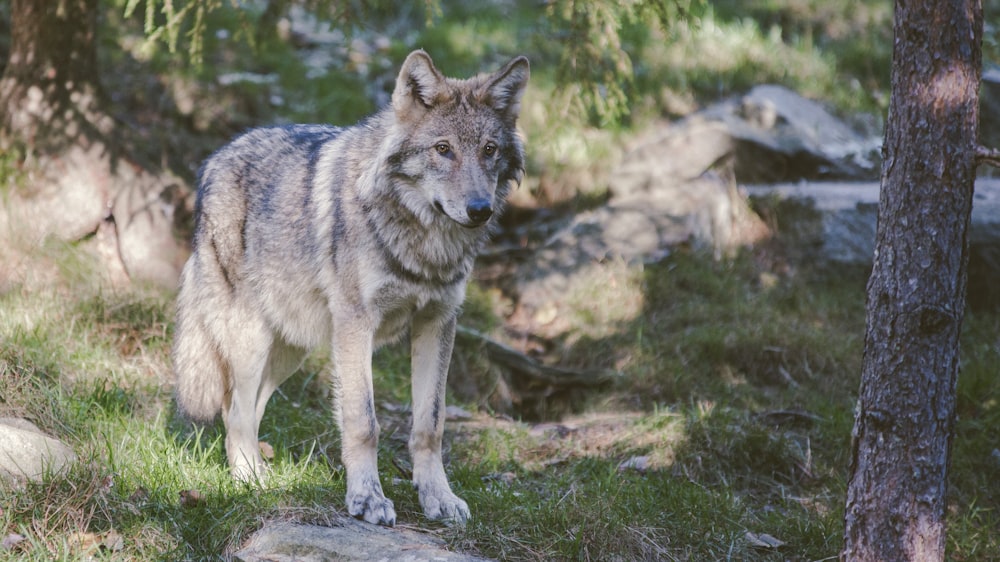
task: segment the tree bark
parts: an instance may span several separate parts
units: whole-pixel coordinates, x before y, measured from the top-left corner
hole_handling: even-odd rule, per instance
[[[96,42],[96,0],[13,0],[11,7],[11,52],[0,83],[0,149],[22,155],[25,168],[30,172],[25,189],[13,195],[24,198],[10,203],[15,215],[13,230],[37,229],[39,238],[57,231],[64,239],[76,239],[94,230],[107,212],[110,186],[100,174],[93,174],[84,163],[103,150],[92,145],[111,130],[111,120],[101,112],[100,89],[97,82]]]
[[[110,124],[100,116],[100,88],[97,79],[96,37],[97,25],[97,0],[13,0],[11,6],[13,24],[11,28],[11,53],[0,84],[1,130],[5,132],[4,143],[20,142],[34,149],[49,151],[63,149],[80,134],[86,134],[81,127],[96,127],[104,133]]]
[[[124,271],[130,279],[141,279],[169,286],[175,284],[187,250],[173,231],[184,212],[186,186],[172,174],[144,162],[134,154],[127,154],[121,141],[129,132],[109,115],[100,85],[97,58],[98,0],[13,0],[11,4],[11,53],[0,81],[0,150],[18,155],[18,163],[25,173],[25,181],[0,200],[0,238],[31,246],[49,236],[74,241],[95,233],[100,256],[111,260],[104,265],[109,272]],[[122,280],[112,273],[112,280]]]
[[[892,86],[885,142],[873,271],[868,284],[866,332],[858,412],[855,420],[852,465],[846,504],[843,560],[930,561],[944,559],[946,482],[953,433],[956,383],[959,365],[959,337],[964,314],[968,257],[968,237],[975,170],[983,18],[980,0],[916,1],[896,0]]]

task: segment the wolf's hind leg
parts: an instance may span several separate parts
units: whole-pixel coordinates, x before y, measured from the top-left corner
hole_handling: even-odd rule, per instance
[[[232,347],[224,350],[230,367],[229,388],[224,402],[222,415],[226,430],[226,444],[227,458],[233,477],[241,481],[252,482],[263,477],[266,467],[259,450],[258,431],[257,401],[263,382],[263,377],[272,341],[272,337],[263,326],[245,326],[243,332],[234,339]]]
[[[442,449],[446,404],[445,399],[447,373],[454,341],[455,317],[441,319],[437,317],[425,318],[419,315],[414,318],[411,337],[413,416],[413,421],[409,445],[413,466],[413,481],[418,490],[419,500],[426,516],[431,519],[463,524],[471,517],[467,503],[452,492],[443,466]]]
[[[277,388],[294,373],[300,368],[307,354],[307,350],[287,343],[279,336],[275,336],[262,377],[256,399],[256,424],[258,430],[270,397]]]

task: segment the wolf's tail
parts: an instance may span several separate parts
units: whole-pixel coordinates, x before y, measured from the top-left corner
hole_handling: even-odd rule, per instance
[[[194,420],[210,422],[222,408],[230,382],[230,367],[220,345],[227,341],[226,334],[213,330],[212,323],[226,310],[235,279],[239,277],[243,255],[243,235],[247,204],[245,192],[239,186],[239,177],[232,164],[233,157],[227,155],[236,150],[224,148],[206,162],[199,174],[198,198],[196,204],[197,221],[194,239],[194,251],[183,269],[177,301],[177,312],[172,356],[176,402],[182,413]]]
[[[190,306],[178,306],[172,354],[175,399],[182,414],[194,420],[205,422],[211,421],[220,410],[222,406],[228,378],[224,361],[206,327],[199,317],[199,312]],[[183,284],[179,300],[186,298],[184,292],[185,288]]]

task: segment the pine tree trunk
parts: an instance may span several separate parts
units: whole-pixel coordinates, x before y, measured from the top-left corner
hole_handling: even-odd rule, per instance
[[[859,404],[854,430],[853,459],[846,506],[843,560],[882,561],[931,561],[944,559],[946,482],[953,432],[956,384],[959,365],[959,337],[964,314],[968,256],[968,233],[973,195],[981,65],[982,11],[980,0],[914,1],[896,0],[892,88],[886,134],[874,264],[867,291],[867,323]]]
[[[175,284],[187,250],[173,233],[177,211],[185,206],[183,183],[169,173],[144,163],[122,150],[121,137],[128,133],[108,114],[100,85],[97,58],[97,28],[98,0],[13,0],[11,4],[11,52],[0,82],[0,150],[18,155],[27,176],[23,184],[0,201],[0,246],[16,238],[18,243],[35,244],[49,236],[74,241],[95,233],[112,280],[121,281],[123,277],[152,281],[167,286]]]
[[[100,89],[97,82],[96,41],[96,0],[13,0],[11,6],[11,52],[0,83],[0,149],[22,155],[31,173],[21,195],[24,199],[11,204],[18,220],[11,228],[19,231],[36,227],[39,238],[52,233],[70,241],[94,231],[107,212],[111,186],[101,174],[89,170],[85,162],[104,149],[92,145],[111,130],[111,121],[101,111]]]
[[[88,120],[96,117],[99,125],[100,89],[97,80],[96,29],[97,0],[12,0],[11,51],[0,85],[0,108],[2,112],[0,131],[4,131],[4,141],[24,144],[30,149],[48,151],[60,149],[73,142],[88,124]]]

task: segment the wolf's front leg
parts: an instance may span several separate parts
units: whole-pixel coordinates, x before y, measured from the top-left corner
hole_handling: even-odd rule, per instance
[[[342,460],[345,466],[347,481],[346,505],[349,513],[368,522],[391,526],[395,524],[396,515],[393,502],[385,497],[379,479],[377,464],[377,449],[379,429],[375,413],[371,366],[374,330],[368,330],[365,323],[352,319],[335,323],[332,350],[332,357],[337,419],[341,434]]]
[[[409,444],[413,465],[413,480],[418,492],[420,502],[426,516],[431,519],[446,520],[463,525],[471,515],[467,503],[452,492],[443,467],[442,448],[446,405],[445,398],[447,374],[453,347],[456,321],[454,313],[449,312],[442,316],[425,312],[416,315],[413,320],[411,337],[413,414],[413,422]]]

